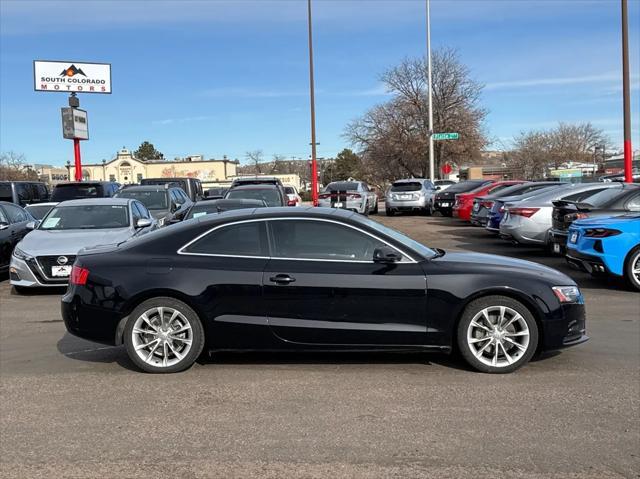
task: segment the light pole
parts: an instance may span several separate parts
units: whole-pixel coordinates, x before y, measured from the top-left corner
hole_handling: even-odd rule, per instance
[[[435,180],[434,159],[433,127],[432,87],[432,74],[431,51],[431,38],[430,15],[430,0],[426,0],[426,22],[427,44],[427,51],[428,87],[428,107],[429,151],[429,178],[433,181]]]
[[[628,40],[628,25],[627,0],[621,0],[622,14],[622,48],[623,80],[623,100],[624,122],[624,156],[625,182],[631,183],[633,181],[632,168],[633,170],[632,161],[631,124],[630,107],[629,63]]]
[[[318,189],[317,172],[316,149],[315,116],[314,82],[313,53],[312,30],[312,21],[311,0],[308,0],[308,34],[309,56],[310,100],[311,130],[311,159],[312,201],[314,206],[318,206]]]

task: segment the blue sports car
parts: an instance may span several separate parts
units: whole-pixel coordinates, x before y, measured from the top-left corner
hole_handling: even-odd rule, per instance
[[[640,291],[640,213],[634,213],[620,216],[604,217],[574,221],[569,229],[567,244],[567,259],[569,263],[587,271],[592,274],[610,274],[625,277],[633,288]]]

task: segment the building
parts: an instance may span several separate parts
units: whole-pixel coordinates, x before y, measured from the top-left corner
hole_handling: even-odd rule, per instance
[[[82,164],[82,175],[84,180],[99,181],[111,181],[123,184],[139,183],[143,178],[157,178],[190,177],[198,178],[203,182],[222,182],[237,174],[237,161],[225,159],[221,160],[202,160],[194,161],[191,156],[187,159],[174,161],[145,161],[137,159],[128,149],[124,148],[119,151],[114,159],[96,164]],[[71,162],[67,162],[68,178],[75,178],[75,167]]]
[[[39,164],[34,164],[33,167],[34,171],[37,173],[39,180],[49,184],[53,186],[61,182],[68,181],[69,177],[68,175],[69,173],[67,168],[63,167],[56,167],[51,165]]]

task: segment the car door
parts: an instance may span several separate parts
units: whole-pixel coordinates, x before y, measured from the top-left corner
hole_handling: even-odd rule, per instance
[[[22,208],[12,204],[4,204],[2,207],[10,225],[3,231],[8,231],[8,241],[7,245],[9,258],[16,244],[22,240],[29,231],[26,227],[26,225],[29,221],[33,221],[33,218]]]
[[[271,256],[263,275],[264,302],[271,330],[281,340],[298,343],[324,345],[425,345],[427,328],[426,307],[426,278],[419,264],[404,254],[403,262],[392,264],[373,263],[373,251],[386,243],[355,227],[331,220],[283,218],[269,220]]]
[[[4,211],[2,206],[0,206],[0,269],[4,269],[9,265],[13,247],[11,225],[7,215]]]
[[[198,308],[207,319],[207,337],[212,339],[211,347],[228,349],[241,348],[260,348],[265,346],[265,341],[276,343],[269,329],[262,299],[262,277],[264,268],[268,261],[268,245],[265,221],[246,220],[214,227],[209,231],[197,237],[177,251],[181,258],[179,267],[174,272],[182,278],[182,290],[187,291],[197,299]]]

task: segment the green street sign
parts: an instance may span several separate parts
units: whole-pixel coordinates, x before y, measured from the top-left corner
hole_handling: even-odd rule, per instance
[[[440,140],[455,140],[459,139],[459,133],[455,133],[452,132],[448,133],[433,133],[431,138],[435,141]]]

